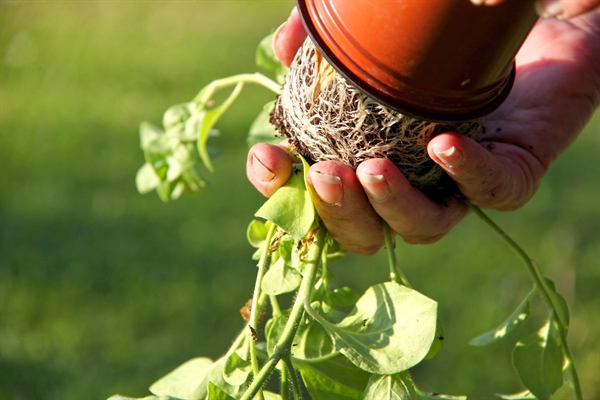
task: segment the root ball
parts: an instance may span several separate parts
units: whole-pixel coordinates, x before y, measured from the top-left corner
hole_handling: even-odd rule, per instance
[[[288,137],[293,148],[310,162],[333,160],[340,161],[354,168],[364,160],[374,158],[386,158],[395,163],[413,186],[421,190],[431,198],[438,201],[457,191],[454,183],[437,164],[429,158],[426,148],[429,141],[437,134],[448,131],[454,131],[476,139],[483,120],[448,123],[431,122],[404,115],[379,103],[351,85],[331,67],[315,48],[308,38],[297,54],[271,115],[271,121],[280,133]]]

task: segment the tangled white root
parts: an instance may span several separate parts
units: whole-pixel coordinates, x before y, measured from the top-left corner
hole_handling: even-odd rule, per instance
[[[346,82],[322,57],[308,38],[295,58],[271,116],[271,121],[281,133],[287,136],[291,144],[299,154],[313,162],[332,160],[340,161],[354,168],[363,160],[375,158],[386,158],[395,163],[415,188],[420,189],[438,201],[454,191],[454,185],[442,169],[429,158],[426,148],[428,143],[435,135],[444,131],[455,131],[473,138],[477,137],[482,121],[478,120],[455,123],[430,122],[404,115],[379,103]]]

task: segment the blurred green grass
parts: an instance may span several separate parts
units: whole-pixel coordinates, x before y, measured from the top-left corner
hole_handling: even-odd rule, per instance
[[[286,18],[293,1],[250,1],[0,2],[1,85],[0,107],[0,399],[101,399],[115,393],[144,396],[150,383],[184,361],[197,355],[219,357],[242,326],[238,311],[252,293],[255,270],[244,229],[263,200],[245,180],[245,134],[254,116],[271,96],[261,89],[245,92],[220,125],[222,135],[211,143],[221,151],[208,191],[164,205],[153,195],[139,196],[134,188],[134,175],[144,159],[138,146],[138,127],[142,119],[157,123],[169,105],[190,100],[203,85],[221,76],[254,71],[254,50],[260,39]],[[467,346],[468,339],[500,323],[530,287],[528,278],[517,257],[472,215],[443,240],[432,246],[399,245],[398,256],[415,287],[438,301],[446,332],[446,345],[439,357],[414,370],[415,379],[425,389],[487,398],[519,388],[511,369],[507,344],[480,349]],[[511,214],[491,213],[546,269],[568,301],[572,311],[570,338],[588,398],[600,398],[600,297],[600,185],[600,120],[598,114],[580,138],[553,167],[536,197],[524,208]],[[332,268],[340,281],[360,289],[386,278],[385,258],[381,254],[371,258],[352,255]],[[569,397],[563,390],[556,398]]]

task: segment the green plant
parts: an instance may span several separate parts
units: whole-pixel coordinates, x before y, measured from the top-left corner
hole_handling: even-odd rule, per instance
[[[190,360],[153,384],[150,399],[276,399],[301,398],[304,389],[314,399],[389,399],[465,398],[422,392],[411,379],[410,369],[425,359],[435,357],[444,343],[443,329],[437,314],[437,302],[414,290],[397,262],[394,239],[387,225],[383,222],[388,256],[389,281],[374,285],[361,294],[347,287],[338,287],[328,266],[344,257],[345,252],[333,239],[319,220],[312,205],[312,194],[306,183],[307,162],[300,156],[289,181],[258,210],[247,231],[248,240],[256,250],[253,257],[258,267],[253,299],[241,310],[247,324],[224,355],[216,361],[202,357]],[[205,185],[198,163],[209,171],[213,170],[207,140],[215,133],[214,126],[246,84],[256,83],[278,94],[286,70],[275,58],[271,49],[271,36],[261,42],[257,54],[258,64],[275,72],[275,81],[259,73],[238,75],[214,81],[202,89],[193,101],[168,108],[163,117],[163,129],[144,122],[141,127],[141,144],[147,161],[137,174],[137,186],[141,194],[156,190],[162,201],[176,200],[184,191],[195,192]],[[539,322],[540,330],[517,341],[512,354],[514,369],[527,390],[513,395],[499,395],[505,399],[549,398],[563,383],[565,375],[577,399],[582,398],[578,376],[566,339],[569,322],[568,308],[564,300],[533,259],[482,211],[465,200],[474,213],[511,246],[524,262],[534,287],[514,312],[497,327],[473,339],[471,344],[478,346],[489,345],[505,338],[528,318],[534,297],[539,294],[546,306],[548,317]],[[268,103],[251,126],[249,141],[274,140],[276,131],[268,122],[273,103]],[[280,376],[280,390],[278,394],[265,389],[266,382],[274,373]],[[264,325],[262,321],[267,307],[271,312]],[[117,395],[110,400],[127,399]],[[296,293],[290,301],[288,293]]]

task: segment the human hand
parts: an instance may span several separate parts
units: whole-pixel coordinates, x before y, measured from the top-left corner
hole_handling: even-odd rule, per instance
[[[549,166],[576,137],[589,119],[600,102],[600,11],[596,9],[568,21],[549,19],[540,21],[528,38],[517,57],[517,76],[512,92],[504,103],[485,120],[485,132],[478,143],[452,132],[437,135],[428,145],[428,153],[457,183],[460,190],[472,203],[480,207],[501,210],[513,210],[522,206],[533,196]],[[308,180],[318,196],[314,203],[318,213],[332,235],[348,250],[365,254],[375,253],[384,244],[380,220],[384,219],[396,233],[409,243],[431,243],[441,238],[467,214],[467,208],[459,199],[449,198],[446,204],[437,204],[411,186],[395,165],[383,158],[362,162],[355,171],[341,163],[332,161],[316,163],[308,170]],[[291,160],[284,146],[258,144],[249,151],[247,169],[248,178],[263,195],[270,196],[290,178]],[[274,43],[276,55],[289,66],[297,49],[307,35],[295,10],[288,20],[277,32]]]
[[[568,19],[592,10],[600,5],[600,0],[538,0],[536,3],[536,7],[539,15],[543,18],[549,18]],[[472,4],[479,5],[491,6],[498,5],[506,0],[470,0]]]

